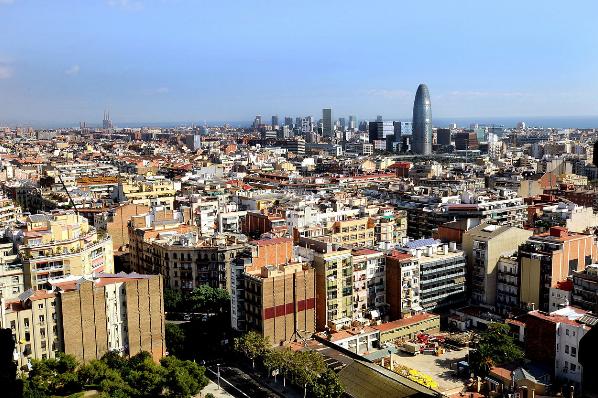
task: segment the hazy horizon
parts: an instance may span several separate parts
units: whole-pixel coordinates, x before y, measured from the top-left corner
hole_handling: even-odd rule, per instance
[[[265,0],[243,3],[227,0],[212,2],[184,0],[56,0],[49,2],[18,0],[0,0],[0,22],[4,28],[0,45],[0,124],[27,124],[98,123],[104,109],[110,109],[115,123],[154,123],[183,120],[250,120],[255,115],[320,115],[322,108],[332,107],[335,117],[351,114],[405,119],[410,117],[417,85],[425,82],[430,89],[433,117],[481,119],[552,117],[598,117],[598,48],[595,44],[598,28],[593,16],[598,12],[598,3],[587,0],[571,4],[555,1],[507,1],[496,3],[472,1],[393,2],[327,1],[281,2]]]

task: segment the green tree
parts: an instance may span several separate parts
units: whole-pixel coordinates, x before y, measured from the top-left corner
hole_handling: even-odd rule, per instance
[[[300,351],[293,354],[291,364],[291,373],[295,383],[301,386],[306,390],[309,385],[313,385],[318,377],[327,370],[323,356],[317,352],[313,351]]]
[[[289,348],[279,348],[268,350],[264,355],[264,365],[268,370],[269,375],[273,370],[277,369],[279,373],[283,378],[283,386],[286,386],[286,379],[291,369],[291,364],[292,358],[294,354]]]
[[[213,287],[204,284],[194,289],[190,296],[190,301],[192,312],[203,312],[214,313],[227,312],[230,307],[230,297],[227,290]]]
[[[250,331],[242,336],[234,339],[234,349],[238,352],[243,354],[252,361],[252,365],[255,369],[255,360],[263,355],[267,352],[270,347],[269,340],[258,333],[254,331]]]
[[[165,373],[164,369],[153,361],[150,354],[146,352],[142,352],[132,357],[129,362],[130,370],[122,376],[126,382],[134,391],[134,395],[140,397],[153,397],[161,394],[163,389],[165,378],[164,380]]]
[[[332,370],[328,370],[319,376],[315,382],[312,384],[310,389],[314,398],[339,398],[343,395],[344,391],[339,379],[336,373]]]
[[[481,377],[486,377],[493,366],[505,364],[520,361],[524,356],[522,351],[516,344],[513,338],[510,334],[510,330],[509,326],[503,323],[491,323],[486,331],[482,333],[478,342],[476,350],[471,351],[469,357],[469,362],[472,369],[475,374]]]
[[[183,298],[182,292],[179,290],[165,287],[163,295],[164,299],[164,307],[167,312],[176,312],[182,310]]]
[[[102,356],[101,361],[106,363],[109,368],[116,370],[124,374],[129,368],[129,359],[122,356],[119,352],[115,351],[109,351]]]
[[[181,325],[170,323],[166,323],[165,328],[165,341],[166,345],[169,355],[179,356],[183,355],[186,351],[186,346],[185,342],[186,338],[185,331]]]
[[[35,386],[35,390],[39,393],[48,395],[57,394],[63,395],[78,391],[81,387],[77,376],[76,370],[78,363],[74,357],[70,355],[59,353],[57,357],[43,360],[36,360],[32,361],[32,368],[29,374],[29,384]]]
[[[171,356],[161,359],[161,364],[165,370],[165,386],[167,389],[167,397],[186,398],[195,395],[208,384],[208,379],[204,376],[205,369],[194,362],[190,361],[183,361]]]

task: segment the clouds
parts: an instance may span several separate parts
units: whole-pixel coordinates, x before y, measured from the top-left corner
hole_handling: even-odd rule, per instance
[[[115,7],[132,10],[139,10],[143,8],[143,4],[142,1],[138,0],[106,0],[106,3],[111,7]]]
[[[77,64],[73,65],[64,71],[65,75],[69,76],[73,76],[79,74],[80,70],[80,66]]]
[[[11,63],[9,62],[0,60],[0,80],[8,79],[12,77],[14,73],[14,70]],[[0,0],[0,1],[4,1],[5,0]]]

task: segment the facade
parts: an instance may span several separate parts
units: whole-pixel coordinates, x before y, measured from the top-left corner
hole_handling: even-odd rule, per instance
[[[430,97],[428,87],[424,84],[419,84],[414,101],[412,127],[413,131],[412,146],[413,153],[421,155],[428,155],[432,154],[432,114]]]
[[[332,110],[329,108],[324,108],[322,112],[323,116],[322,118],[323,124],[322,133],[323,137],[328,138],[334,138],[334,129],[332,121]]]
[[[316,270],[316,330],[321,331],[328,327],[332,329],[339,329],[344,325],[350,325],[353,313],[353,275],[352,254],[351,250],[333,250],[322,253],[315,253],[314,258],[314,266]]]
[[[548,312],[550,289],[557,283],[566,279],[577,271],[583,271],[587,265],[593,264],[598,258],[598,249],[593,235],[588,235],[572,233],[561,227],[552,227],[548,233],[532,236],[520,247],[518,255],[520,264],[520,303],[523,308],[536,308]]]
[[[176,191],[177,189],[174,182],[162,176],[150,176],[144,177],[138,176],[134,178],[130,178],[126,181],[120,181],[117,187],[114,191],[113,195],[116,202],[128,202],[139,205],[143,205],[149,207],[154,207],[163,206],[167,209],[173,209]]]
[[[44,289],[53,279],[62,277],[66,275],[79,275],[90,274],[94,272],[114,272],[112,239],[108,236],[100,233],[93,227],[89,226],[87,219],[71,211],[66,211],[61,213],[47,214],[43,213],[27,216],[25,226],[21,229],[13,230],[13,238],[17,243],[18,252],[23,264],[24,282],[25,288]]]
[[[369,142],[373,143],[376,141],[384,141],[385,145],[387,137],[392,137],[395,133],[395,127],[392,121],[374,121],[369,123]]]
[[[232,265],[245,247],[247,240],[245,236],[238,234],[219,234],[208,237],[199,236],[196,228],[184,223],[183,215],[179,212],[165,211],[156,211],[147,214],[132,217],[129,227],[129,233],[130,267],[132,271],[144,274],[159,274],[163,276],[165,287],[187,291],[192,290],[200,285],[207,284],[213,287],[227,289],[230,293]]]
[[[420,305],[424,311],[439,310],[464,303],[466,299],[466,262],[464,252],[457,249],[454,243],[447,245],[433,239],[424,239],[409,242],[400,250],[414,256],[419,265]]]
[[[372,319],[376,319],[380,318],[386,314],[387,310],[385,291],[386,278],[385,269],[385,257],[383,252],[369,249],[357,249],[352,252],[353,276],[353,310],[352,319],[364,321],[367,318]]]
[[[598,313],[598,264],[587,265],[585,270],[574,272],[572,277],[573,282],[572,303],[586,310]]]
[[[315,313],[316,300],[315,295],[315,271],[306,263],[296,263],[276,266],[272,265],[263,266],[258,272],[245,272],[244,297],[245,313],[247,329],[256,330],[270,341],[274,345],[279,345],[309,338],[315,331],[316,322]]]
[[[520,307],[519,298],[519,267],[519,263],[516,256],[500,256],[497,263],[496,284],[496,308],[499,313],[505,315],[503,314],[517,313]]]
[[[514,254],[520,245],[532,235],[532,231],[517,228],[492,224],[482,224],[468,230],[464,233],[462,246],[467,257],[471,283],[470,288],[472,303],[487,306],[491,308],[496,307],[497,299],[496,295],[497,289],[497,265],[501,256]]]
[[[56,280],[52,290],[28,290],[12,300],[4,300],[0,312],[0,327],[11,329],[16,346],[13,356],[19,366],[28,365],[32,359],[54,358],[59,351],[73,355],[78,359],[85,362],[94,359],[98,359],[108,351],[115,350],[127,355],[134,355],[142,351],[149,351],[156,362],[165,355],[164,332],[164,315],[161,277],[152,276],[100,274],[96,277],[70,277]]]
[[[0,299],[11,299],[16,297],[24,291],[24,281],[23,266],[13,248],[13,242],[7,239],[0,240]]]
[[[417,313],[422,309],[420,305],[420,273],[419,264],[415,257],[408,254],[395,251],[392,254],[386,257],[386,292],[387,302],[389,306],[389,315],[391,320],[395,320],[408,317]]]

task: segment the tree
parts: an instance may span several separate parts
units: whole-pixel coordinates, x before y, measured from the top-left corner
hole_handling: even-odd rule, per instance
[[[316,382],[312,384],[311,389],[312,394],[316,398],[339,398],[343,395],[344,391],[342,386],[336,373],[332,370],[328,370],[319,376]]]
[[[122,377],[134,391],[133,395],[141,397],[155,396],[160,395],[163,389],[165,372],[164,369],[153,361],[150,354],[146,352],[141,352],[131,358],[129,362],[130,366],[130,371]]]
[[[183,296],[181,290],[175,289],[165,287],[163,295],[164,299],[164,307],[167,312],[172,312],[181,311],[181,307],[183,303]]]
[[[185,343],[186,337],[185,332],[181,325],[170,323],[166,323],[165,328],[165,341],[167,349],[170,355],[180,356],[186,352],[185,347]]]
[[[308,385],[313,385],[320,374],[324,373],[327,369],[323,356],[317,352],[313,351],[300,351],[294,353],[291,363],[291,372],[295,383],[304,387],[306,392]]]
[[[473,371],[477,376],[486,377],[493,366],[520,361],[524,356],[522,351],[515,343],[514,339],[510,334],[510,330],[508,325],[501,323],[491,323],[488,328],[480,337],[476,350],[471,352],[469,356],[469,362]]]
[[[214,313],[227,312],[230,307],[230,297],[227,290],[218,288],[212,288],[211,286],[203,284],[194,289],[190,296],[190,302],[193,312],[201,312]]]
[[[44,360],[36,360],[32,361],[32,368],[29,374],[29,385],[35,386],[35,391],[40,394],[50,395],[55,394],[63,395],[79,391],[81,386],[75,371],[78,366],[78,362],[73,356],[62,353],[58,353],[57,358],[52,358]]]
[[[184,398],[190,397],[195,395],[209,383],[204,373],[206,369],[191,361],[183,361],[171,356],[162,359],[161,364],[165,370],[165,386],[168,391],[167,396],[171,397]]]
[[[234,349],[238,352],[243,354],[252,361],[252,365],[255,369],[255,359],[265,354],[270,347],[269,340],[258,333],[254,331],[251,331],[238,338],[234,338]]]

